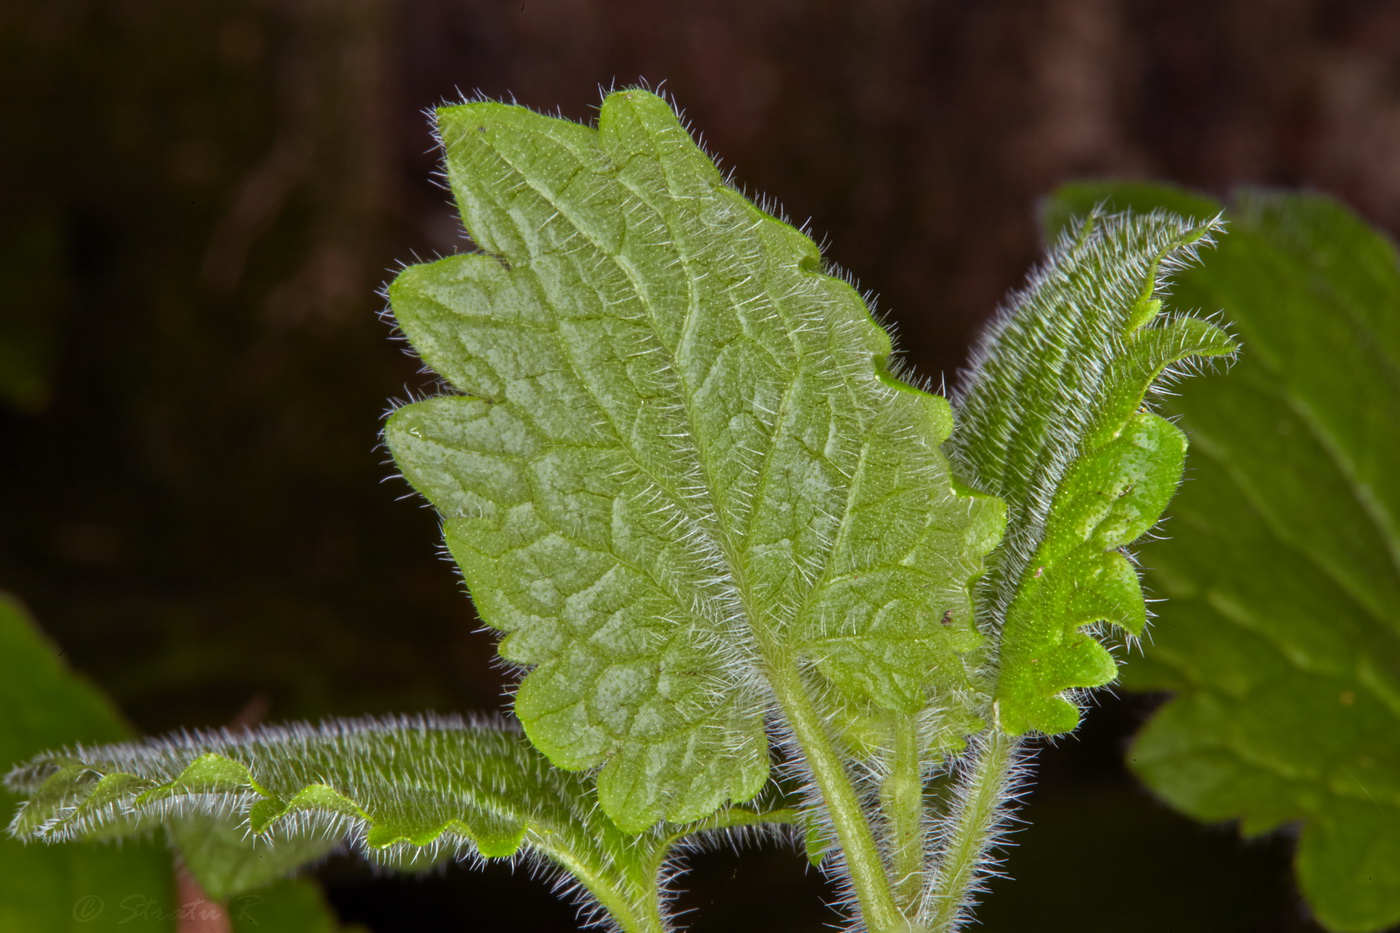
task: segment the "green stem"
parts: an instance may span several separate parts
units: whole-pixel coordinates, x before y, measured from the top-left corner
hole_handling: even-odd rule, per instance
[[[775,663],[770,666],[770,683],[802,750],[831,817],[866,925],[872,933],[908,930],[908,924],[898,909],[874,835],[841,759],[826,731],[796,668],[790,663]]]
[[[1018,739],[1008,735],[993,724],[979,744],[973,766],[959,782],[953,811],[947,817],[945,845],[942,851],[931,897],[929,928],[936,933],[954,933],[965,908],[970,905],[974,887],[988,851],[997,840],[997,826],[1003,815],[1003,807],[1009,797]]]
[[[886,817],[891,845],[895,893],[900,909],[911,916],[917,909],[924,879],[924,872],[923,783],[916,716],[892,712],[889,717],[893,742],[893,755],[890,773],[881,784],[881,805]]]
[[[568,846],[561,844],[563,837],[547,832],[536,835],[535,844],[580,882],[606,911],[624,933],[667,933],[668,928],[663,918],[660,899],[660,890],[655,878],[643,879],[637,887],[643,889],[630,898],[618,883],[607,878],[608,873],[578,857]]]

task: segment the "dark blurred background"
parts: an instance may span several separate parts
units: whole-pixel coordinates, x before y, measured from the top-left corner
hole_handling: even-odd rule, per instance
[[[663,83],[746,191],[771,195],[827,242],[826,253],[870,289],[920,372],[953,377],[976,330],[1038,255],[1037,200],[1062,181],[1088,176],[1152,177],[1220,192],[1243,182],[1331,191],[1392,234],[1400,229],[1400,3],[1351,0],[1192,3],[1095,0],[723,0],[677,4],[638,0],[239,0],[10,0],[0,8],[0,281],[0,585],[27,601],[74,665],[109,690],[140,730],[343,714],[499,708],[501,677],[452,569],[437,556],[437,521],[391,473],[377,436],[387,401],[429,385],[380,320],[379,288],[400,264],[468,248],[444,193],[429,180],[438,162],[423,109],[478,92],[587,121],[604,86]],[[988,930],[1311,931],[1288,875],[1288,839],[1239,842],[1231,827],[1198,827],[1159,805],[1122,770],[1121,749],[1154,700],[1104,696],[1081,735],[1044,750],[1024,829],[981,919]],[[572,912],[520,872],[454,870],[428,879],[377,879],[348,859],[321,872],[338,910],[380,933],[417,929],[572,930]],[[832,921],[821,879],[789,851],[698,856],[685,905],[696,930],[814,930]]]

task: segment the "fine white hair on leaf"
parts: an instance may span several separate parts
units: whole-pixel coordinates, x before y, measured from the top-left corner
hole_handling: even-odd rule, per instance
[[[187,730],[163,737],[106,745],[78,745],[42,755],[10,772],[4,782],[14,792],[33,795],[11,822],[10,833],[34,842],[146,834],[194,816],[238,830],[248,846],[275,849],[294,840],[338,842],[382,868],[415,868],[453,859],[476,865],[485,857],[519,860],[536,870],[558,872],[561,866],[584,865],[620,886],[627,874],[612,867],[634,850],[659,861],[669,841],[658,831],[630,837],[617,831],[597,810],[589,776],[556,770],[530,746],[515,723],[502,717],[463,717],[425,714],[232,729]],[[593,888],[566,880],[565,885],[595,921],[606,923]],[[306,859],[319,860],[325,849],[313,849]],[[636,901],[647,894],[622,891]]]
[[[44,754],[10,772],[4,783],[15,792],[32,796],[11,823],[10,832],[27,841],[140,837],[193,817],[237,830],[245,845],[277,854],[287,845],[287,873],[323,858],[332,846],[355,852],[381,871],[422,870],[453,860],[476,867],[494,859],[522,865],[577,903],[585,923],[614,930],[628,926],[611,911],[620,905],[640,915],[665,910],[680,855],[717,845],[793,838],[779,796],[766,793],[760,806],[724,811],[691,826],[662,825],[641,833],[621,833],[599,808],[591,774],[566,772],[550,766],[509,718],[424,714],[226,729],[186,730],[162,737],[104,745],[77,745]],[[659,890],[646,883],[646,866],[659,870]],[[328,846],[306,848],[305,843],[319,840]]]
[[[1067,538],[1056,545],[1055,559],[1040,556],[1049,535],[1072,535],[1069,523],[1057,531],[1056,512],[1077,468],[1094,458],[1116,456],[1108,446],[1134,422],[1155,439],[1174,429],[1151,413],[1153,403],[1178,380],[1231,357],[1236,345],[1211,317],[1162,310],[1172,274],[1191,264],[1223,226],[1218,216],[1199,223],[1161,212],[1110,214],[1096,211],[1078,226],[1068,227],[1024,288],[1015,293],[982,338],[954,393],[957,427],[947,449],[963,482],[1007,501],[1008,534],[979,585],[979,627],[997,642],[998,696],[1013,731],[1062,731],[1070,721],[1062,705],[1051,712],[1027,691],[1044,689],[1070,703],[1080,702],[1076,688],[1098,687],[1103,681],[1036,688],[1040,673],[1019,660],[1020,645],[1030,645],[1029,628],[1004,629],[1014,604],[1020,606],[1017,626],[1039,626],[1037,639],[1065,639],[1094,619],[1051,618],[1020,595],[1032,591],[1043,572],[1074,577],[1073,561],[1097,558],[1088,550],[1073,551]],[[1122,614],[1098,621],[1135,628],[1143,623],[1123,598],[1103,598]],[[1161,442],[1157,462],[1169,464],[1182,444]],[[1099,469],[1141,469],[1121,459]],[[1136,481],[1124,478],[1119,496],[1133,491]],[[1144,533],[1161,513],[1162,501],[1157,501]],[[1028,658],[1049,650],[1025,648]],[[1107,551],[1131,543],[1114,540]],[[1163,472],[1151,484],[1168,483]]]
[[[685,820],[758,791],[767,770],[762,725],[778,704],[766,680],[772,649],[827,666],[834,706],[861,702],[895,678],[900,696],[962,690],[962,658],[974,645],[939,626],[927,638],[905,639],[900,622],[939,618],[930,594],[968,590],[990,543],[964,543],[952,529],[977,524],[979,504],[956,494],[939,446],[947,429],[946,404],[891,384],[885,373],[892,344],[867,296],[765,197],[746,202],[733,179],[698,144],[672,100],[626,90],[609,95],[591,130],[491,104],[442,111],[438,130],[465,225],[487,255],[455,257],[405,271],[390,289],[395,322],[450,385],[447,396],[397,409],[387,433],[401,472],[443,512],[445,533],[485,623],[509,634],[501,647],[525,675],[515,707],[539,743],[577,767],[599,767],[601,803],[630,827],[658,816]],[[893,595],[862,604],[847,581],[882,571],[932,584],[897,610],[901,647],[879,645]],[[608,789],[645,756],[651,779],[628,785],[630,814]],[[452,393],[492,397],[490,413],[466,403],[452,409]],[[858,673],[862,654],[888,663],[868,676]],[[933,682],[929,670],[948,671],[947,684]],[[956,560],[937,557],[953,540]]]

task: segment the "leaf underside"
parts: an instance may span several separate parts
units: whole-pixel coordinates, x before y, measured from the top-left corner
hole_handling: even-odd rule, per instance
[[[995,715],[1009,734],[1066,732],[1078,725],[1079,707],[1063,692],[1103,685],[1117,677],[1117,663],[1089,626],[1108,624],[1141,635],[1147,614],[1135,566],[1123,550],[1155,525],[1180,480],[1187,441],[1175,426],[1145,408],[1144,399],[1166,377],[1180,374],[1182,361],[1233,353],[1234,343],[1214,324],[1184,313],[1162,313],[1163,290],[1170,275],[1191,262],[1219,225],[1214,221],[1191,221],[1168,213],[1108,215],[1093,210],[1065,231],[1041,270],[984,339],[957,399],[958,428],[948,449],[965,482],[1006,500],[1009,517],[1007,539],[987,577],[982,597],[987,626],[1000,627]]]
[[[1172,536],[1143,550],[1154,587],[1169,597],[1144,658],[1128,668],[1126,687],[1176,692],[1135,741],[1130,758],[1135,772],[1176,807],[1204,821],[1235,819],[1251,834],[1302,821],[1296,868],[1303,893],[1323,924],[1340,931],[1373,931],[1400,923],[1400,435],[1400,263],[1393,245],[1334,202],[1315,196],[1243,192],[1227,213],[1232,231],[1208,265],[1184,273],[1175,289],[1182,300],[1225,309],[1247,348],[1229,377],[1192,382],[1169,405],[1194,440],[1192,476],[1173,507]],[[1219,210],[1220,205],[1176,190],[1146,186],[1084,185],[1062,191],[1056,202],[1059,217],[1106,198],[1119,207]]]
[[[393,315],[425,362],[461,394],[410,404],[391,416],[385,436],[402,473],[442,514],[446,539],[483,621],[504,633],[502,657],[527,668],[514,705],[530,739],[558,766],[597,768],[601,806],[625,830],[704,817],[725,801],[750,799],[768,779],[766,675],[776,667],[800,667],[854,709],[922,710],[934,696],[951,708],[969,684],[962,658],[977,645],[968,586],[1002,530],[999,502],[955,493],[939,446],[951,428],[947,402],[899,383],[885,371],[891,343],[849,284],[824,272],[814,243],[731,190],[661,98],[635,89],[607,97],[596,130],[497,103],[466,104],[438,112],[448,174],[466,228],[481,251],[406,269],[390,287]]]
[[[636,837],[624,835],[598,811],[587,777],[556,770],[514,729],[433,717],[334,721],[312,726],[262,727],[244,732],[198,732],[123,744],[85,747],[47,754],[10,773],[7,785],[30,797],[9,828],[19,838],[49,841],[127,837],[164,825],[188,823],[184,838],[202,847],[186,854],[189,865],[209,893],[224,896],[251,889],[347,841],[373,862],[410,870],[453,857],[545,856],[612,894],[644,904],[669,838],[657,833]]]

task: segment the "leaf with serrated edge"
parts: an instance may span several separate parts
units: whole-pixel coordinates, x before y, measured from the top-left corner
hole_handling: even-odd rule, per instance
[[[189,821],[251,836],[253,848],[267,847],[283,873],[293,869],[296,852],[315,860],[327,851],[322,842],[349,842],[367,858],[395,868],[417,868],[452,856],[543,857],[570,871],[599,903],[623,921],[656,916],[655,877],[669,848],[686,835],[795,821],[791,812],[727,811],[706,824],[660,828],[642,836],[624,835],[598,809],[588,777],[554,769],[515,729],[434,716],[255,728],[247,731],[197,732],[116,745],[79,747],[39,757],[8,775],[7,786],[30,797],[9,828],[21,839],[50,841],[131,836],[171,822]],[[246,865],[192,862],[210,873],[229,892],[242,889]],[[229,853],[215,851],[211,859],[227,859]]]
[[[466,104],[438,112],[449,180],[469,233],[483,252],[408,268],[390,286],[394,316],[426,363],[463,394],[407,405],[389,419],[387,441],[404,475],[443,514],[446,538],[484,622],[505,633],[501,655],[530,669],[519,687],[515,709],[532,741],[562,768],[599,770],[598,792],[606,813],[628,830],[703,817],[725,801],[752,798],[770,772],[764,724],[771,671],[808,664],[852,704],[918,712],[937,694],[947,706],[969,685],[961,656],[977,645],[968,587],[1002,528],[999,502],[955,493],[939,445],[952,426],[946,401],[902,385],[885,372],[891,344],[850,285],[821,271],[821,257],[810,239],[755,207],[727,186],[660,97],[633,89],[607,97],[596,130],[497,103]]]
[[[1129,757],[1136,773],[1175,806],[1201,820],[1239,819],[1246,834],[1302,821],[1296,867],[1301,889],[1320,920],[1334,931],[1371,931],[1400,924],[1400,454],[1400,260],[1393,245],[1339,205],[1317,196],[1244,192],[1226,214],[1232,230],[1211,262],[1178,278],[1178,300],[1225,309],[1246,347],[1228,378],[1207,377],[1187,385],[1168,407],[1193,438],[1192,476],[1172,508],[1171,537],[1143,548],[1150,583],[1167,598],[1146,655],[1127,667],[1125,687],[1176,692],[1139,735]],[[1103,200],[1133,209],[1195,204],[1194,213],[1212,215],[1221,205],[1178,190],[1153,186],[1100,184],[1070,187],[1056,198],[1055,217]]]
[[[1219,225],[1168,215],[1105,215],[1095,212],[1064,233],[1043,267],[984,338],[957,398],[958,427],[949,454],[967,483],[1005,499],[1010,517],[1007,538],[984,582],[986,624],[999,630],[996,714],[1000,727],[1010,734],[1067,732],[1078,724],[1079,708],[1064,692],[1104,685],[1117,677],[1117,666],[1109,652],[1086,626],[1108,623],[1140,635],[1147,613],[1134,566],[1122,551],[1156,523],[1181,477],[1186,441],[1178,428],[1144,408],[1144,398],[1185,359],[1233,353],[1234,344],[1219,328],[1190,315],[1161,313],[1165,279],[1190,261]]]

